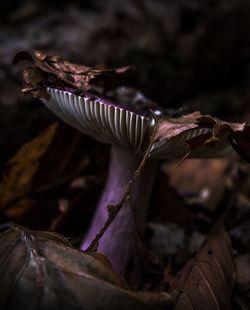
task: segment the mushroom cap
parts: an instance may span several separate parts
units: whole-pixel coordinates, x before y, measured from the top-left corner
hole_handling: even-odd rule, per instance
[[[155,120],[151,113],[146,114],[131,110],[126,106],[120,106],[99,97],[86,94],[84,96],[74,94],[69,91],[48,87],[47,92],[51,95],[49,100],[41,98],[44,104],[55,114],[66,123],[101,142],[107,143],[130,149],[135,153],[139,153],[144,151],[149,142],[149,138],[152,134],[155,123]],[[151,157],[172,160],[177,160],[185,156],[189,151],[189,147],[186,141],[212,132],[212,128],[197,128],[186,130],[179,134],[168,139],[163,139],[154,142],[150,154]],[[228,141],[228,137],[229,133],[225,131],[220,136],[220,141],[213,146],[201,146],[192,151],[189,157],[194,158],[215,158],[228,156],[233,153],[231,145]]]
[[[124,148],[130,148],[137,152],[141,151],[145,135],[154,124],[154,119],[150,117],[127,109],[114,104],[108,101],[97,97],[93,97],[86,95],[82,96],[74,94],[68,91],[48,87],[47,91],[50,95],[50,99],[48,100],[41,98],[44,104],[55,114],[66,123],[72,126],[82,132],[94,138],[99,141],[120,146]]]

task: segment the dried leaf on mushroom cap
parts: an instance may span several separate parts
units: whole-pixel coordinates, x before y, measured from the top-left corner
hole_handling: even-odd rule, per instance
[[[157,127],[154,144],[151,152],[151,156],[154,157],[179,160],[186,157],[186,156],[194,158],[211,158],[222,157],[233,154],[231,139],[239,141],[237,145],[245,155],[250,153],[244,142],[250,139],[250,132],[249,125],[242,123],[232,123],[223,121],[208,115],[203,115],[199,112],[195,112],[175,119],[169,117],[165,117],[160,120]]]
[[[35,85],[38,89],[30,89],[32,83],[28,82],[32,79],[27,76],[32,72],[28,71],[25,72],[26,77],[25,81],[29,80],[24,87],[23,92],[31,91],[33,94],[44,98],[44,92],[34,93],[34,91],[38,91],[42,88],[45,88],[49,86],[60,87],[71,87],[80,90],[85,91],[90,89],[94,86],[101,86],[106,89],[113,88],[117,83],[120,77],[128,71],[131,67],[125,67],[110,69],[101,66],[89,67],[72,63],[64,60],[59,56],[50,56],[38,51],[26,52],[28,51],[21,51],[14,58],[13,63],[16,64],[22,61],[30,61],[35,67],[33,73],[33,77],[35,71],[37,75],[42,75],[43,78],[35,79]]]
[[[129,71],[130,67],[125,67],[113,69],[108,69],[103,66],[97,66],[92,68],[85,66],[71,63],[62,59],[58,56],[50,56],[38,51],[33,51],[33,53],[21,52],[16,55],[13,62],[17,63],[24,60],[30,61],[34,66],[25,68],[23,76],[26,84],[23,90],[24,93],[32,91],[35,96],[43,88],[51,87],[71,92],[74,94],[85,96],[84,95],[87,90],[91,90],[91,94],[94,96],[103,96],[117,102],[122,106],[130,108],[134,111],[145,111],[148,109],[162,109],[157,104],[145,97],[143,93],[134,88],[125,86],[121,84],[119,78]],[[40,94],[40,98],[44,98],[44,94]],[[106,89],[102,88],[106,88],[107,84],[111,84]]]
[[[106,99],[107,97],[100,96],[97,85],[104,84],[107,79],[109,84],[111,75],[118,80],[118,76],[127,71],[128,67],[115,69],[91,68],[85,66],[73,64],[63,60],[57,56],[49,56],[37,51],[32,52],[34,53],[22,52],[16,55],[14,63],[24,60],[28,60],[32,62],[35,67],[29,67],[24,70],[24,79],[26,84],[22,92],[32,92],[33,95],[41,98],[46,106],[65,122],[84,133],[89,135],[100,141],[121,146],[121,147],[130,148],[135,152],[141,151],[144,141],[144,137],[148,130],[149,126],[153,120],[150,116],[149,109],[158,109],[157,105],[148,99],[140,92],[134,89],[122,87],[123,88],[114,88],[115,83],[111,85],[115,100],[118,99],[119,103],[115,103]],[[91,93],[86,92],[91,89]]]

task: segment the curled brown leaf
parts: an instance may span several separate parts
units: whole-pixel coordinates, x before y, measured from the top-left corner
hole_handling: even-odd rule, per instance
[[[155,138],[154,151],[157,155],[157,148],[159,148],[160,152],[166,153],[171,151],[170,145],[172,140],[175,149],[179,142],[180,153],[176,152],[181,158],[185,158],[188,156],[192,156],[194,151],[202,149],[200,153],[195,153],[194,157],[208,158],[220,156],[220,152],[224,149],[230,148],[231,145],[241,156],[250,158],[248,143],[250,139],[250,126],[245,123],[238,123],[226,122],[217,118],[207,115],[203,115],[199,112],[195,112],[178,118],[173,118],[167,117],[160,120],[158,124]]]
[[[86,91],[93,88],[95,86],[101,86],[105,88],[109,88],[116,82],[115,80],[121,75],[127,72],[130,67],[125,67],[110,69],[100,66],[90,67],[72,63],[62,59],[60,56],[50,56],[38,51],[28,52],[24,51],[17,53],[12,62],[16,64],[22,61],[30,61],[34,66],[33,71],[29,68],[24,70],[24,75],[25,85],[22,91],[26,93],[31,91],[33,95],[43,98],[48,97],[40,90],[46,88],[47,86],[62,87],[70,87],[79,91]]]
[[[175,309],[180,310],[184,309],[189,310],[231,310],[231,297],[236,275],[234,261],[232,253],[232,249],[230,240],[221,222],[217,223],[209,234],[204,243],[194,258],[186,264],[182,270],[177,276],[170,288],[170,291],[176,299]]]

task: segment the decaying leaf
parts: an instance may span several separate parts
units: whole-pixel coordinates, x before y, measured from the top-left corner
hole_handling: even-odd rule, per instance
[[[222,224],[220,222],[215,225],[197,254],[183,269],[177,276],[170,288],[170,291],[176,299],[175,310],[216,310],[231,310],[231,296],[235,278],[235,268],[230,240]]]
[[[23,72],[23,76],[25,83],[25,85],[21,92],[26,93],[32,92],[33,96],[36,97],[40,97],[44,98],[49,99],[50,97],[45,88],[44,85],[46,85],[46,79],[42,71],[38,68],[30,67],[26,67]]]
[[[177,169],[175,163],[165,164],[162,169],[169,175],[169,183],[176,189],[178,193],[185,197],[185,201],[191,204],[198,204],[213,212],[215,212],[220,200],[222,199],[228,185],[229,174],[234,168],[231,163],[230,159],[226,158],[227,159],[194,159],[186,161]]]
[[[176,119],[174,118],[167,117],[159,120],[155,137],[156,142],[161,140],[170,139],[177,136],[178,135],[185,131],[199,127],[198,126],[197,122],[196,124],[197,119],[201,116],[200,112],[194,112],[194,113],[186,115]]]
[[[6,207],[10,202],[24,197],[31,189],[32,185],[32,181],[39,167],[39,163],[44,154],[52,142],[56,134],[58,126],[55,122],[45,131],[40,135],[30,142],[24,145],[16,154],[7,164],[3,177],[0,183],[0,209]]]
[[[109,263],[101,254],[90,255],[75,249],[70,246],[68,241],[59,235],[50,233],[30,231],[19,227],[13,227],[3,231],[0,235],[0,309],[63,309],[67,310],[76,309],[86,309],[90,310],[105,309],[144,309],[171,309],[171,297],[166,293],[157,293],[135,292],[131,291],[123,278],[118,274],[113,271]]]
[[[246,158],[249,158],[249,148],[250,128],[248,124],[244,123],[230,123],[208,115],[203,115],[199,112],[195,112],[178,118],[165,117],[159,121],[156,134],[154,146],[152,153],[157,155],[162,154],[167,154],[174,150],[177,155],[176,160],[179,156],[182,158],[186,158],[187,156],[191,156],[204,158],[208,157],[220,157],[224,150],[225,150],[231,146],[241,155]],[[182,146],[177,151],[176,147],[178,143]],[[196,155],[198,151],[199,156]]]
[[[99,86],[103,86],[104,88],[108,88],[115,83],[119,76],[125,73],[130,67],[124,67],[113,69],[108,69],[102,66],[89,67],[68,62],[57,56],[49,56],[39,51],[34,51],[30,52],[22,51],[17,54],[14,58],[13,63],[16,64],[21,61],[30,61],[35,67],[31,69],[30,67],[26,68],[23,74],[25,82],[25,86],[21,91],[25,93],[30,92],[37,97],[48,99],[48,95],[46,91],[46,86],[70,88],[80,91],[86,91],[92,88],[94,85]]]
[[[96,177],[85,176],[85,169],[91,165],[98,169],[98,165],[102,165],[102,161],[97,163],[94,158],[90,160],[89,153],[93,152],[93,149],[89,147],[89,143],[85,136],[61,123],[54,123],[35,138],[21,147],[19,151],[14,155],[4,167],[1,175],[0,184],[0,211],[7,221],[15,221],[20,224],[25,224],[29,221],[36,227],[50,227],[50,220],[62,213],[57,207],[57,199],[70,197],[69,202],[70,205],[74,204],[74,199],[78,200],[78,192],[84,201],[84,191],[77,192],[70,188],[69,183],[77,176],[87,177],[88,181],[86,185],[85,194],[89,186],[93,186],[93,191],[97,187],[101,180],[102,170]],[[63,190],[65,196],[61,196],[60,190]],[[69,196],[73,190],[75,196]],[[36,216],[39,212],[39,217]],[[104,155],[104,161],[106,160]]]

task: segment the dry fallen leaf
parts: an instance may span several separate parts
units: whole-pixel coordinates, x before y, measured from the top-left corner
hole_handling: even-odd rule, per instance
[[[24,197],[32,188],[32,181],[39,168],[41,159],[51,144],[56,134],[58,126],[55,122],[45,131],[40,135],[22,147],[11,160],[7,163],[3,177],[0,183],[0,208],[6,208],[8,204],[12,202],[20,199]]]
[[[0,308],[3,309],[63,309],[67,310],[76,309],[86,309],[90,310],[105,309],[140,309],[145,310],[162,309],[166,310],[171,308],[171,297],[166,293],[158,293],[136,292],[130,290],[124,279],[118,274],[113,271],[110,264],[105,257],[101,254],[90,255],[75,249],[70,246],[69,242],[59,235],[45,232],[37,232],[24,229],[20,227],[13,227],[3,231],[0,235]]]
[[[196,121],[201,116],[200,112],[194,112],[194,113],[186,115],[176,119],[174,118],[167,117],[159,120],[155,137],[155,141],[159,141],[165,139],[169,139],[175,137],[185,131],[199,127]]]
[[[69,204],[74,204],[73,200],[77,198],[82,193],[74,191],[74,196],[70,196],[74,189],[69,189],[69,183],[77,176],[87,177],[84,170],[91,165],[101,172],[96,177],[88,178],[88,183],[85,192],[86,194],[89,186],[93,186],[93,191],[100,181],[102,171],[98,167],[103,164],[100,160],[97,164],[95,158],[90,158],[89,154],[93,148],[89,148],[89,143],[85,136],[61,123],[54,123],[35,138],[21,147],[5,166],[2,173],[0,181],[0,211],[7,221],[11,221],[31,227],[48,228],[52,219],[61,213],[56,206],[57,199],[62,198],[60,190],[63,190],[66,199],[68,194],[70,198]],[[39,217],[36,215],[39,211]],[[91,146],[95,146],[92,142]],[[105,162],[105,155],[103,157]]]
[[[162,168],[169,178],[169,182],[176,190],[182,196],[190,203],[197,203],[214,212],[218,206],[218,204],[222,197],[227,187],[229,171],[233,170],[229,159],[191,159],[182,163],[181,167],[176,168],[175,163],[164,164]]]
[[[209,115],[202,115],[199,111],[177,118],[166,117],[159,120],[156,132],[155,140],[152,154],[158,156],[164,154],[167,158],[175,155],[177,160],[183,159],[187,157],[201,158],[220,157],[223,152],[231,146],[241,155],[246,158],[250,158],[249,150],[250,128],[248,124],[244,123],[233,123],[224,121]]]
[[[175,310],[227,310],[231,310],[231,297],[236,275],[234,262],[232,254],[231,242],[224,228],[222,223],[218,222],[214,227],[206,239],[201,248],[193,259],[188,262],[177,276],[171,285],[170,291],[176,301]]]
[[[46,91],[46,86],[63,87],[72,88],[79,91],[86,91],[92,88],[94,85],[108,88],[115,83],[118,77],[126,73],[129,67],[124,67],[113,69],[108,69],[100,66],[90,67],[82,65],[74,64],[64,60],[58,56],[49,56],[39,51],[34,51],[30,52],[22,51],[17,54],[14,58],[13,63],[16,64],[22,61],[29,61],[36,67],[31,69],[30,67],[24,69],[24,73],[25,87],[21,90],[25,93],[32,92],[33,96],[47,99],[48,95]]]

